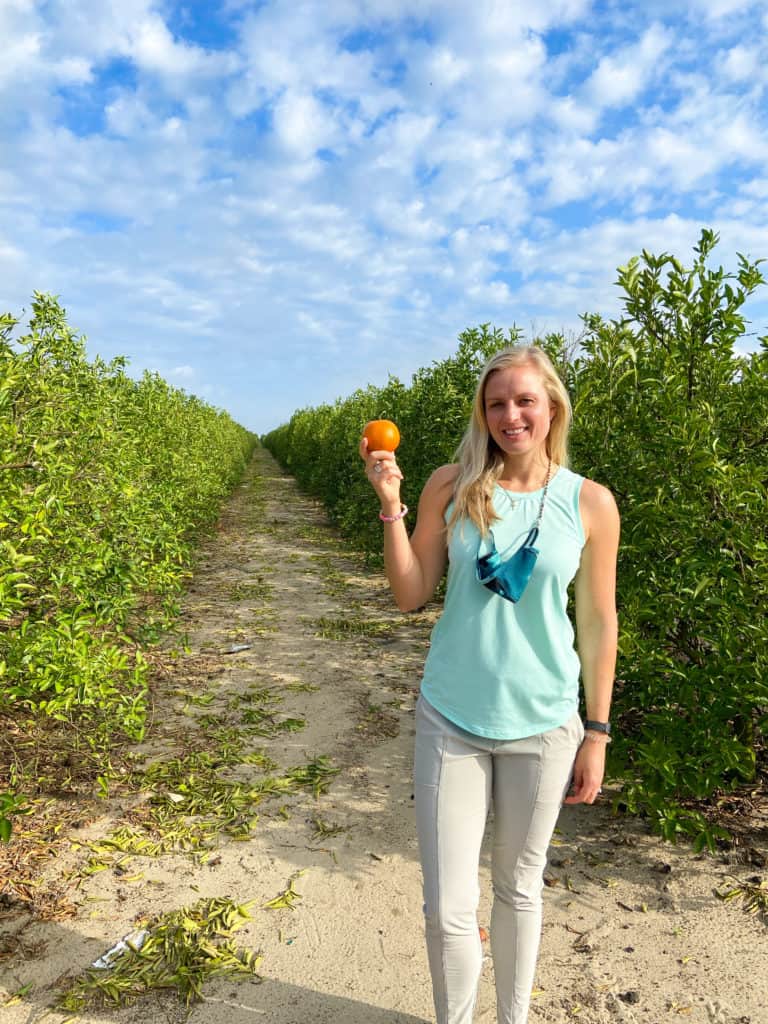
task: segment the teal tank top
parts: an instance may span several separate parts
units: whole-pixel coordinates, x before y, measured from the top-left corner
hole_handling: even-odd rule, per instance
[[[579,508],[579,496],[584,478],[561,466],[551,479],[536,544],[540,554],[526,588],[517,604],[510,602],[483,586],[476,578],[476,561],[481,539],[475,524],[467,520],[455,526],[450,540],[447,588],[443,613],[433,629],[421,685],[421,693],[445,718],[472,734],[495,739],[517,739],[560,726],[577,710],[580,663],[574,647],[574,631],[567,614],[568,588],[578,569],[585,539]],[[492,525],[497,551],[513,553],[523,542],[536,520],[543,489],[528,493],[510,492],[497,485],[492,499],[495,510],[502,517]],[[447,522],[451,511],[450,503],[444,516]]]

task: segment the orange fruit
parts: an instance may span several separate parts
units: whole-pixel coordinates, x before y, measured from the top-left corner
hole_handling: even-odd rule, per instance
[[[395,451],[400,442],[400,434],[396,425],[391,420],[382,419],[367,422],[362,436],[368,440],[368,451]]]

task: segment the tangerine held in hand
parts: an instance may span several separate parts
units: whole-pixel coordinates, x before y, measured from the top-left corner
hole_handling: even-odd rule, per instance
[[[395,451],[400,442],[400,434],[398,428],[392,421],[384,419],[369,421],[364,428],[363,437],[367,439],[369,451]]]

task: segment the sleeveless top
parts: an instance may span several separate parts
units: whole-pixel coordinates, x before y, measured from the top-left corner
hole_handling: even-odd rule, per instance
[[[539,554],[526,589],[515,604],[484,587],[476,578],[476,562],[481,543],[479,531],[469,519],[454,525],[448,551],[449,565],[444,611],[433,629],[421,685],[423,695],[444,717],[471,734],[502,740],[534,735],[561,725],[578,709],[579,658],[574,648],[574,631],[567,614],[567,589],[577,572],[585,539],[579,508],[579,496],[584,478],[561,466],[551,478],[536,544]],[[510,555],[522,544],[536,520],[543,489],[528,493],[510,492],[496,484],[492,505],[501,517],[491,527],[499,554]],[[452,502],[445,511],[446,522],[451,514]],[[482,553],[488,550],[487,542],[482,542]]]

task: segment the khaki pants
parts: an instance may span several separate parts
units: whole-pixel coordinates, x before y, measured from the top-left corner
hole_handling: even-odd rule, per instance
[[[509,741],[487,739],[463,731],[442,716],[421,696],[416,707],[416,738],[414,770],[416,819],[423,876],[426,938],[438,1024],[470,1024],[483,960],[476,913],[479,900],[478,868],[481,845],[491,800],[495,811],[492,855],[493,907],[491,921],[491,943],[496,981],[498,1024],[526,1024],[540,937],[543,876],[549,844],[570,779],[575,755],[583,738],[583,727],[577,712],[562,726],[537,735]]]

